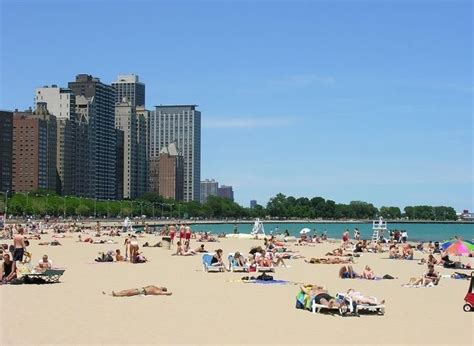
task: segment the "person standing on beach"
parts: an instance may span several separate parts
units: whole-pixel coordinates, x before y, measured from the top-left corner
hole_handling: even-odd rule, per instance
[[[191,238],[192,230],[191,232],[191,228],[188,224],[185,228],[185,238],[187,242],[189,242]]]
[[[17,234],[13,237],[14,246],[13,259],[14,262],[18,261],[22,261],[26,246],[23,233],[24,233],[24,229],[20,227]]]
[[[176,227],[174,225],[170,225],[172,226],[169,226],[169,235],[171,244],[174,244],[174,240],[176,233]]]
[[[185,239],[185,228],[184,224],[181,224],[179,231],[179,236],[181,242],[182,240],[182,243]]]

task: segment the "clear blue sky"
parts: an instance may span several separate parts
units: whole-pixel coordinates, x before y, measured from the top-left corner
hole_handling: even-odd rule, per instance
[[[146,83],[147,106],[151,109],[156,104],[197,103],[202,111],[202,178],[214,178],[222,184],[233,185],[237,202],[247,206],[251,198],[263,204],[278,192],[295,196],[320,196],[342,202],[365,200],[377,205],[450,205],[458,209],[473,208],[473,105],[472,26],[473,6],[471,1],[187,1],[4,1],[1,10],[1,74],[0,107],[4,109],[32,107],[34,87],[50,84],[65,86],[79,73],[93,74],[110,83],[118,74],[135,73]]]

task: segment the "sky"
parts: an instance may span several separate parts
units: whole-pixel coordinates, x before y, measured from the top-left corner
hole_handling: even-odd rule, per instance
[[[264,206],[276,193],[309,198],[319,196],[344,204],[357,199],[379,206],[448,205],[458,210],[474,209],[473,156],[473,5],[471,1],[404,0],[396,1],[242,1],[167,1],[113,0],[43,1],[1,0],[1,60],[0,109],[24,109],[33,105],[34,88],[46,85],[66,86],[79,73],[91,74],[110,84],[118,74],[135,73],[146,85],[146,102],[149,109],[158,104],[198,104],[202,115],[201,179],[214,178],[221,184],[233,186],[236,201],[246,207],[253,198]]]

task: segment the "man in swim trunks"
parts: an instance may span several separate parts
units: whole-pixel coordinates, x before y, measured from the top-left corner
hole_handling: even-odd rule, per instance
[[[23,232],[24,234],[24,232],[23,228],[19,228],[18,233],[13,237],[14,247],[13,260],[14,262],[23,260],[23,257],[26,247]]]
[[[150,285],[151,286],[146,286],[141,288],[131,289],[119,291],[118,292],[112,291],[111,295],[115,297],[127,297],[139,295],[168,295],[168,296],[172,295],[172,292],[168,292],[167,288],[165,287],[161,287]],[[102,293],[105,294],[105,292]]]

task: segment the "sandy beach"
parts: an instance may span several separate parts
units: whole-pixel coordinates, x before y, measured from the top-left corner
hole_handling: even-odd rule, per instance
[[[325,286],[330,293],[343,292],[352,287],[368,295],[387,300],[385,316],[365,315],[358,317],[345,317],[317,314],[295,309],[295,297],[299,289],[297,284],[277,285],[263,285],[240,282],[245,273],[207,273],[202,270],[201,255],[187,257],[171,256],[173,250],[140,247],[146,240],[153,244],[162,238],[152,235],[139,238],[140,249],[150,262],[143,264],[117,263],[94,263],[99,252],[120,248],[124,252],[123,237],[113,237],[119,244],[100,244],[78,243],[76,234],[71,238],[59,239],[63,246],[38,246],[38,240],[30,240],[33,263],[37,263],[43,254],[48,254],[55,267],[67,268],[60,283],[48,285],[0,285],[1,322],[0,345],[27,344],[226,344],[433,344],[472,345],[474,340],[474,314],[462,312],[463,300],[470,283],[466,280],[442,279],[438,287],[430,288],[401,288],[412,276],[421,276],[427,269],[415,261],[390,260],[387,253],[377,254],[364,254],[355,261],[354,268],[359,271],[368,263],[378,275],[391,274],[399,279],[374,281],[338,279],[337,274],[340,265],[307,264],[301,259],[287,260],[288,268],[277,268],[273,278],[298,283],[313,283]],[[173,292],[173,296],[139,296],[123,298],[110,297],[101,292],[142,287],[147,285],[165,286]],[[208,250],[224,249],[224,254],[238,250],[246,254],[251,246],[264,244],[258,240],[220,239],[219,243],[204,243]],[[320,257],[340,244],[323,243],[312,246],[290,246],[307,257]],[[454,270],[437,267],[441,274],[451,274]],[[415,251],[415,259],[428,256]],[[464,262],[474,263],[473,259],[463,258]],[[200,244],[193,240],[192,249]],[[47,234],[41,241],[52,239]]]

